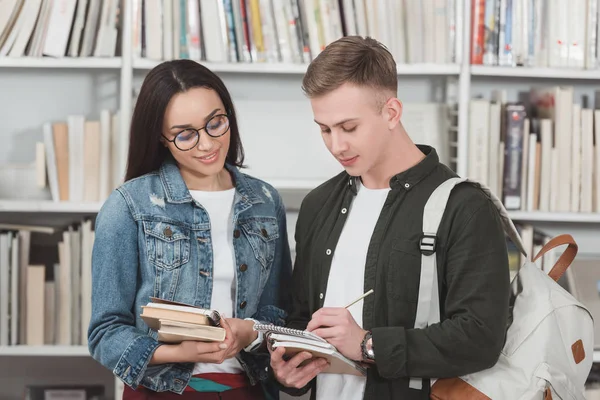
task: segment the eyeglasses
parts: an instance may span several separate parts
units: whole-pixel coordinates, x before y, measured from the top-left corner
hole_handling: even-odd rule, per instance
[[[174,139],[169,139],[163,136],[166,141],[174,143],[177,148],[182,151],[187,151],[193,149],[198,144],[201,130],[205,130],[210,137],[216,138],[224,135],[230,128],[228,116],[225,114],[217,114],[210,119],[203,128],[198,129],[188,128],[178,133]]]

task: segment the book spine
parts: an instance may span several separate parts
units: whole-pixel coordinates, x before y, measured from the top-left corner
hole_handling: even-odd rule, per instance
[[[523,199],[521,191],[521,177],[523,153],[523,145],[526,113],[524,104],[508,104],[505,109],[505,148],[504,159],[505,157],[503,176],[503,199],[506,209],[511,210],[520,210]]]

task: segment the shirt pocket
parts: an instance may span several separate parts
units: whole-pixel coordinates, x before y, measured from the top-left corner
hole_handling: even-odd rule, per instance
[[[279,238],[279,233],[277,219],[273,217],[263,217],[244,221],[241,225],[256,259],[259,261],[263,268],[268,269],[273,261],[275,253],[276,243]]]
[[[392,244],[392,249],[389,260],[387,281],[386,284],[388,297],[394,300],[411,303],[417,303],[419,287],[421,264],[421,254],[417,242],[404,239],[396,239]]]
[[[157,267],[169,270],[179,267],[189,261],[190,253],[190,240],[188,232],[185,228],[169,223],[158,221],[144,221],[143,223],[147,248],[147,256],[149,261]]]

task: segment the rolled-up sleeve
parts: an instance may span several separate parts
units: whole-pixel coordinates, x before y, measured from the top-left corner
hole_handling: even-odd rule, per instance
[[[112,193],[103,206],[96,219],[94,245],[92,255],[92,315],[88,331],[89,350],[94,359],[110,370],[125,383],[133,388],[137,387],[143,379],[144,373],[154,352],[159,345],[157,341],[147,335],[135,326],[134,306],[138,277],[139,262],[138,255],[138,229],[124,195],[117,190]]]

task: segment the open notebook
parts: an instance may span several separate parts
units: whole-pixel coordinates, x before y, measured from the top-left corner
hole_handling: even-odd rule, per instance
[[[151,329],[158,333],[157,339],[162,342],[171,343],[176,343],[187,340],[198,341],[224,341],[226,332],[220,325],[220,316],[218,312],[214,310],[207,310],[191,305],[151,297],[151,301],[146,306],[142,306],[142,313],[140,316],[148,326]]]
[[[255,330],[264,333],[269,347],[273,350],[280,347],[286,348],[286,356],[291,357],[296,354],[305,351],[311,353],[314,357],[318,357],[327,359],[330,365],[323,373],[346,374],[362,376],[366,376],[366,370],[361,364],[347,358],[337,351],[335,347],[322,338],[308,331],[299,330],[268,324],[260,324],[258,323],[253,326]]]

